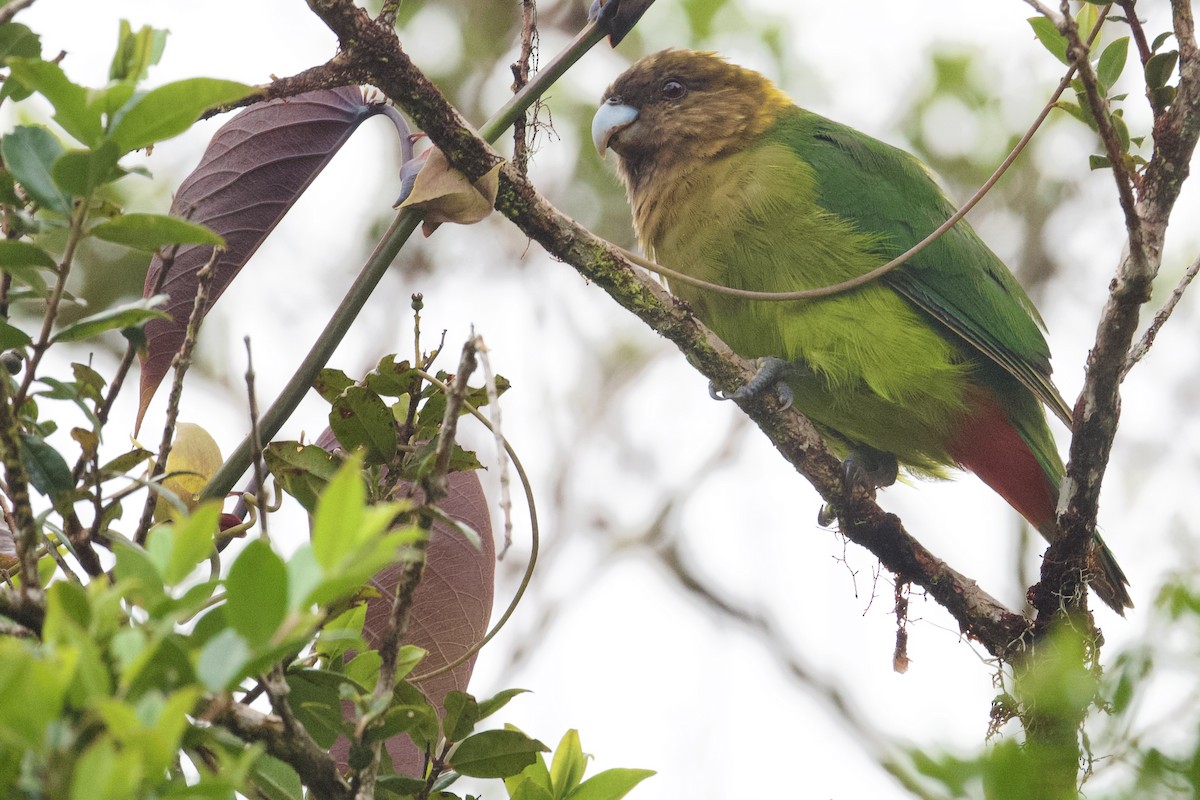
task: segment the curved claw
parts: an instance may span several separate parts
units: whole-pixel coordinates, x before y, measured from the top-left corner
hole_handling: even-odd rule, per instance
[[[793,371],[793,365],[781,359],[769,356],[757,359],[758,370],[751,380],[731,393],[720,392],[710,381],[709,388],[710,397],[720,401],[752,399],[760,395],[768,389],[774,388],[784,410],[792,406],[794,396],[791,388],[785,380]]]
[[[843,463],[844,479],[848,489],[860,487],[869,491],[893,485],[898,477],[898,462],[893,454],[875,450],[859,450],[850,454]]]

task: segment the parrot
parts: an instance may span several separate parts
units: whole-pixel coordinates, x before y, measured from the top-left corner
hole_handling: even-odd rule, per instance
[[[964,220],[923,250],[874,281],[819,299],[780,302],[745,299],[666,279],[671,292],[738,354],[759,364],[759,374],[731,397],[751,396],[773,386],[811,421],[845,463],[846,480],[881,487],[894,484],[901,466],[914,477],[946,477],[952,468],[973,472],[1049,540],[1054,541],[1059,487],[1065,471],[1046,418],[1045,405],[1070,428],[1071,412],[1051,379],[1050,353],[1039,312],[1010,271]],[[668,49],[636,61],[607,88],[592,124],[593,141],[602,158],[611,149],[631,207],[635,237],[648,258],[690,277],[737,289],[778,292],[825,287],[860,276],[903,253],[948,219],[955,210],[926,166],[906,152],[798,106],[766,77],[708,52]],[[1088,581],[1101,599],[1119,614],[1132,607],[1127,578],[1098,534],[1088,553]]]

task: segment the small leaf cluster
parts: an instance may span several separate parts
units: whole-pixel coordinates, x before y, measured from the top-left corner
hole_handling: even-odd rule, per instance
[[[186,242],[220,246],[223,240],[204,227],[164,215],[122,212],[115,184],[128,175],[149,175],[143,167],[121,164],[131,154],[184,132],[208,107],[247,95],[251,87],[228,81],[193,78],[147,89],[142,84],[162,54],[167,32],[121,23],[107,82],[98,88],[73,82],[58,59],[44,59],[39,35],[19,22],[0,23],[0,103],[17,103],[37,94],[53,108],[53,124],[21,124],[0,136],[0,356],[6,368],[2,376],[13,404],[19,460],[33,489],[50,500],[61,521],[42,514],[34,518],[40,534],[51,535],[68,554],[78,558],[70,533],[88,530],[88,539],[102,544],[136,537],[113,529],[129,486],[112,483],[149,462],[150,454],[139,446],[100,464],[103,425],[123,377],[103,376],[88,363],[71,363],[69,375],[52,375],[42,368],[43,357],[50,349],[82,344],[95,348],[114,332],[124,334],[126,348],[137,348],[145,323],[164,317],[165,295],[157,294],[88,313],[66,289],[81,248],[91,240],[109,242],[144,254]],[[82,421],[66,430],[72,442],[52,438],[68,414],[52,401],[69,404]]]
[[[73,83],[57,60],[43,60],[39,36],[21,23],[11,22],[0,27],[0,54],[7,69],[0,100],[22,100],[37,92],[53,107],[53,120],[74,142],[67,147],[46,125],[20,125],[0,139],[4,168],[0,173],[0,200],[27,213],[21,217],[30,234],[80,212],[80,205],[108,217],[87,232],[97,238],[149,251],[168,245],[193,242],[221,244],[209,230],[163,215],[119,213],[119,209],[97,203],[97,191],[132,172],[145,173],[141,168],[123,168],[119,162],[126,155],[182,133],[208,108],[245,97],[253,88],[233,81],[199,78],[177,81],[146,91],[139,84],[161,56],[167,32],[145,27],[135,32],[123,21],[107,84],[98,88]],[[25,247],[26,266],[50,268],[34,251]]]
[[[1102,50],[1089,52],[1088,56],[1113,129],[1117,136],[1128,168],[1133,172],[1147,163],[1142,156],[1130,152],[1131,146],[1141,147],[1145,137],[1131,137],[1122,109],[1116,105],[1127,98],[1127,94],[1115,94],[1111,91],[1123,73],[1128,59],[1130,37],[1126,36],[1111,41]],[[1058,29],[1053,21],[1045,17],[1035,17],[1028,20],[1036,36],[1046,49],[1065,65],[1071,64],[1068,40]],[[1074,99],[1056,101],[1055,106],[1097,132],[1099,128],[1093,108],[1087,98],[1084,82],[1076,76],[1071,82]],[[1085,35],[1095,27],[1099,18],[1097,6],[1091,3],[1083,3],[1074,21],[1081,35]],[[1089,165],[1093,170],[1111,167],[1108,155],[1094,154],[1089,157]]]
[[[420,368],[405,360],[397,362],[395,355],[384,356],[361,380],[354,380],[338,369],[328,367],[320,372],[312,387],[330,404],[328,419],[330,430],[343,450],[359,453],[368,471],[368,483],[372,491],[386,493],[399,484],[419,484],[432,468],[436,445],[447,406],[447,396],[440,386],[452,382],[453,376],[441,370],[435,374],[438,384],[424,380],[422,375],[438,355],[438,351],[423,356]],[[316,497],[343,457],[324,448],[292,441],[269,444],[264,454],[267,465],[279,485],[311,511]],[[469,471],[482,467],[475,454],[454,443],[449,464],[449,471]],[[468,407],[481,408],[490,401],[485,387],[467,387],[462,414],[468,413]],[[496,376],[497,396],[510,388],[507,379]]]
[[[620,800],[642,781],[654,774],[651,770],[619,768],[605,770],[584,780],[587,758],[582,749],[578,732],[572,728],[563,736],[554,754],[549,769],[540,753],[536,755],[536,760],[517,775],[504,779],[511,800]]]

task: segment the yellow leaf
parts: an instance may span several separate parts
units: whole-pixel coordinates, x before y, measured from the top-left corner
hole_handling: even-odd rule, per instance
[[[191,510],[198,504],[197,496],[223,462],[221,451],[212,436],[202,426],[192,423],[179,423],[176,428],[174,441],[166,462],[163,487],[174,494]],[[171,504],[160,496],[156,506],[155,517],[160,520],[168,517]]]

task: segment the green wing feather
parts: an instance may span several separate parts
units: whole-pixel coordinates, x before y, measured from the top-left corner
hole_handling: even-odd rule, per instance
[[[910,260],[882,277],[883,281],[1012,375],[1053,411],[1070,428],[1071,411],[1051,380],[1050,352],[1042,332],[1044,325],[1034,305],[1009,271],[964,220]],[[767,135],[765,140],[783,142],[812,167],[818,183],[820,206],[878,237],[878,253],[881,264],[902,253],[940,226],[955,210],[922,164],[909,154],[798,107],[785,113]]]

